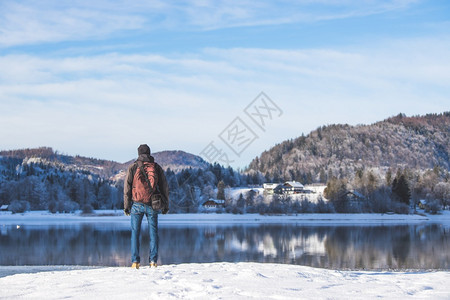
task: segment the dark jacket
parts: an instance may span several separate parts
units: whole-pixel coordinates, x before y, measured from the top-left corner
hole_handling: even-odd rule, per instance
[[[135,173],[138,168],[137,161],[147,162],[154,163],[154,159],[152,156],[145,154],[141,154],[138,158],[136,162],[131,165],[128,169],[126,177],[124,183],[124,209],[130,210],[133,203],[132,194],[132,190],[133,180]],[[166,201],[166,210],[170,209],[169,208],[169,190],[168,185],[163,169],[155,162],[155,167],[157,171],[158,179],[158,186],[161,193],[163,197]]]

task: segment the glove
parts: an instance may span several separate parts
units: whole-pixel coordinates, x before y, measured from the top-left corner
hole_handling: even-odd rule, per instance
[[[126,216],[130,216],[130,209],[126,208],[124,209],[124,213]]]
[[[167,214],[169,210],[168,208],[164,208],[162,211],[162,214]]]

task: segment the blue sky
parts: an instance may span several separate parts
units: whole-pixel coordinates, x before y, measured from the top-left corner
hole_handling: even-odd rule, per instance
[[[136,156],[136,148],[141,143],[148,143],[153,151],[178,150],[200,155],[212,141],[216,149],[226,154],[234,167],[243,167],[263,151],[284,140],[306,134],[319,126],[333,123],[370,124],[401,112],[412,115],[450,111],[450,1],[397,0],[383,1],[319,0],[275,1],[53,1],[0,1],[0,149],[50,146],[61,152],[125,162]],[[219,136],[238,116],[257,137],[238,155]],[[262,131],[243,110],[263,91],[283,112],[268,119]]]

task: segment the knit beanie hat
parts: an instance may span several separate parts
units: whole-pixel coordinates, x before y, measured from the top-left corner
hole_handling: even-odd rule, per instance
[[[138,155],[145,154],[149,155],[151,154],[149,146],[146,144],[141,144],[138,148]]]

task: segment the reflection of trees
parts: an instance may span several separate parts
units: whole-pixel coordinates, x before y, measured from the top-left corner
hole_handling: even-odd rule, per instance
[[[389,252],[389,227],[337,227],[331,230],[325,244],[329,261],[326,267],[333,268],[374,268],[378,261],[383,259],[383,253]]]
[[[130,243],[130,237],[129,230],[124,230],[123,226],[119,227],[110,224],[106,225],[88,225],[66,226],[25,226],[20,228],[10,227],[6,236],[0,236],[0,265],[71,265],[75,264],[82,265],[108,265],[115,266],[128,264]],[[125,243],[127,247],[122,247]]]
[[[306,265],[317,267],[340,269],[344,268],[359,269],[400,268],[449,268],[449,230],[438,225],[414,226],[338,227],[305,227],[293,225],[253,225],[231,226],[205,225],[201,226],[170,227],[160,226],[160,262],[164,264],[175,263],[208,262],[227,261],[231,262],[244,261],[285,263]],[[130,230],[128,226],[108,224],[73,226],[51,226],[39,227],[25,226],[21,228],[7,227],[0,236],[0,265],[20,265],[62,264],[128,266],[130,257]],[[141,246],[141,259],[144,264],[148,258],[148,242],[147,225],[143,223],[143,232]]]
[[[402,227],[395,231],[395,235],[392,238],[392,251],[393,257],[397,260],[399,265],[405,265],[406,261],[407,261],[411,246],[411,235],[408,227]]]
[[[394,268],[404,269],[413,268],[418,269],[439,268],[448,269],[450,265],[450,254],[448,250],[450,243],[445,236],[443,229],[436,225],[429,225],[425,226],[353,227],[336,227],[326,240],[326,246],[329,263],[326,267],[333,268],[371,269]],[[430,233],[424,238],[420,238],[424,231]]]
[[[167,263],[198,262],[231,261],[229,262],[246,261],[309,264],[317,259],[322,260],[325,253],[310,253],[315,249],[324,249],[324,241],[327,229],[323,227],[314,228],[310,227],[267,225],[259,226],[202,227],[192,228],[168,228],[160,229],[161,237],[161,249],[166,249],[161,252],[161,258]]]

